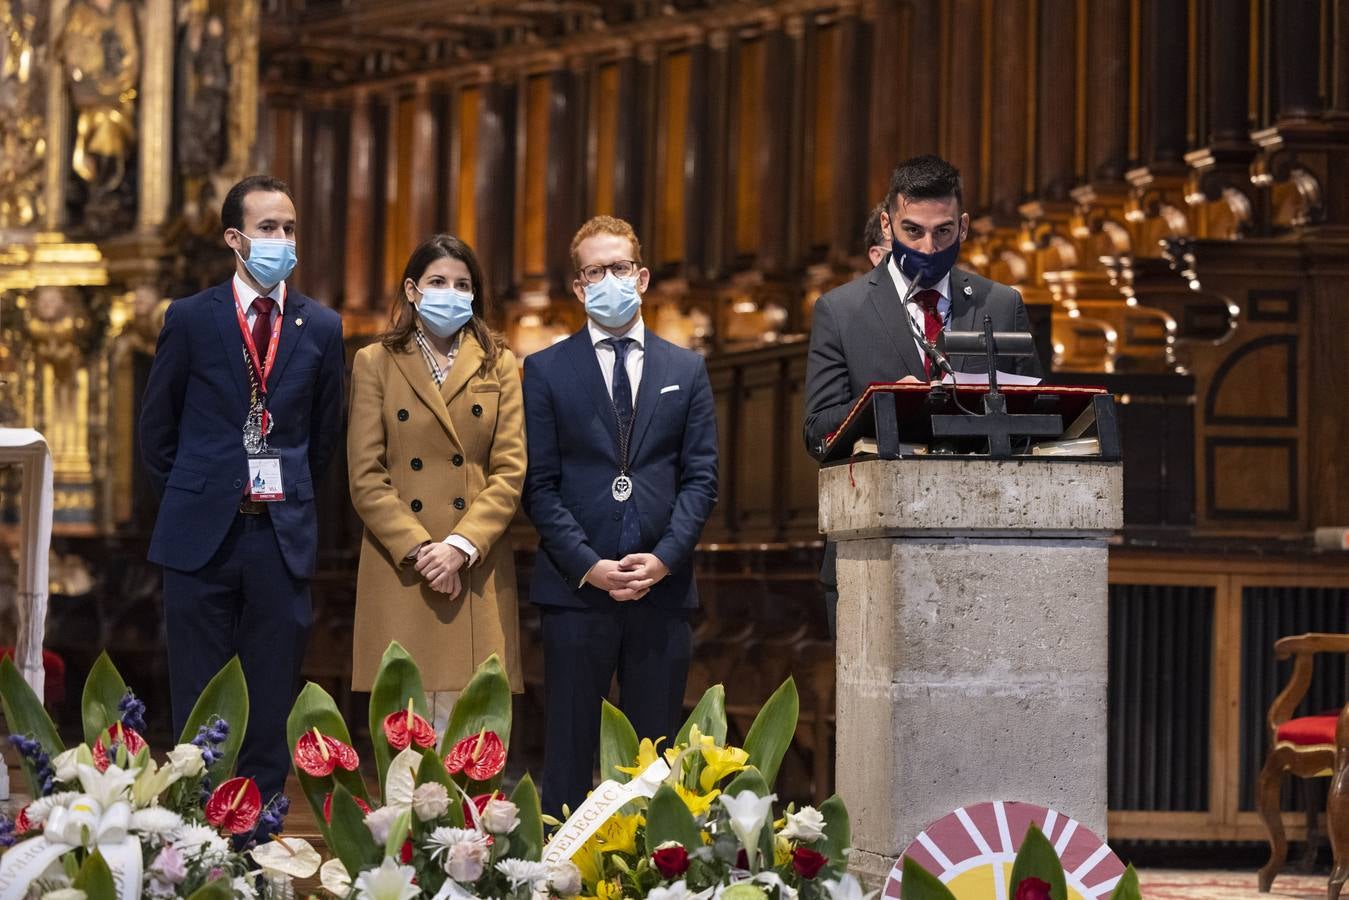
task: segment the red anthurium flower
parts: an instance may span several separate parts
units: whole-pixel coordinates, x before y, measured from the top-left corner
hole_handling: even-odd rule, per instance
[[[406,840],[400,851],[400,862],[404,864],[411,863],[413,858],[413,845],[410,839]]]
[[[205,807],[206,820],[213,826],[226,829],[235,835],[252,831],[256,824],[262,808],[261,792],[252,778],[238,777],[223,782],[212,794]]]
[[[652,856],[653,863],[664,878],[669,879],[677,878],[685,873],[689,865],[689,853],[683,846],[670,846],[655,850]]]
[[[461,772],[474,781],[487,781],[499,774],[505,767],[506,750],[501,738],[494,732],[484,729],[477,735],[471,735],[462,739],[455,744],[445,759],[445,768],[449,774],[457,774]]]
[[[396,750],[404,750],[412,743],[422,748],[432,747],[436,742],[435,730],[428,720],[413,712],[412,701],[409,700],[407,709],[397,711],[386,716],[383,723],[384,733],[389,744]]]
[[[14,829],[16,833],[22,834],[32,830],[32,826],[27,815],[28,807],[26,804],[19,812],[14,821]]]
[[[481,817],[488,803],[492,798],[505,796],[498,791],[494,791],[489,793],[478,795],[472,798],[472,804],[476,811],[477,815]],[[474,827],[474,816],[470,809],[469,801],[465,800],[461,804],[466,827]]]
[[[819,852],[806,847],[796,847],[792,854],[792,866],[796,873],[806,880],[813,879],[828,862],[828,858]]]
[[[326,822],[331,824],[333,795],[332,793],[328,793],[325,797],[322,811]],[[353,795],[352,798],[358,807],[367,815],[371,812],[371,807],[362,799],[358,796]]]
[[[1013,900],[1051,900],[1050,885],[1042,880],[1035,877],[1025,877],[1017,886]]]
[[[301,736],[297,741],[294,751],[294,761],[297,768],[309,775],[319,777],[330,776],[338,766],[348,771],[355,771],[359,766],[359,758],[354,748],[335,738],[321,734],[316,727]]]
[[[118,722],[108,728],[95,742],[92,749],[92,754],[95,766],[102,773],[116,760],[112,751],[118,743],[126,748],[128,761],[147,745],[146,741],[134,730]]]

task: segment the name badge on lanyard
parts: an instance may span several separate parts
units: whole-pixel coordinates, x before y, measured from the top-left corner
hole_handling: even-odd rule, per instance
[[[272,432],[274,423],[268,407],[267,382],[275,362],[283,317],[280,311],[285,295],[285,287],[283,282],[281,298],[271,329],[265,356],[261,356],[255,342],[236,286],[234,295],[237,318],[243,342],[245,361],[248,369],[252,388],[248,412],[243,428],[243,444],[248,456],[249,498],[256,501],[272,502],[284,499],[280,456],[270,451],[267,436]]]

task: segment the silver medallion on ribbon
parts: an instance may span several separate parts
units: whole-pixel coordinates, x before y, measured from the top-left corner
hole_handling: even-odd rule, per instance
[[[619,474],[613,481],[611,487],[613,498],[619,502],[625,502],[631,497],[633,490],[633,483],[631,477],[626,474]]]

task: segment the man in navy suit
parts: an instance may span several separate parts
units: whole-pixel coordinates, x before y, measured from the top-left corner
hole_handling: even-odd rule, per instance
[[[673,737],[678,726],[691,651],[690,615],[699,602],[693,576],[693,551],[717,498],[717,441],[712,392],[703,359],[646,331],[639,308],[651,274],[641,264],[641,245],[628,222],[602,215],[584,224],[571,242],[575,295],[586,307],[588,325],[566,340],[525,359],[524,394],[529,461],[523,503],[541,538],[529,596],[541,609],[546,691],[546,755],[541,794],[546,809],[556,814],[564,804],[574,810],[590,791],[599,737],[601,703],[617,673],[622,708],[642,738]]]
[[[144,465],[161,500],[148,557],[162,566],[174,728],[181,731],[207,681],[237,653],[248,681],[250,714],[238,769],[257,779],[265,799],[282,790],[290,767],[284,725],[295,695],[311,619],[309,584],[316,557],[315,482],[338,446],[344,422],[344,353],[340,316],[286,285],[295,261],[296,212],[286,184],[268,176],[252,176],[231,188],[220,212],[226,243],[236,255],[233,279],[169,305],[142,403],[140,437]]]

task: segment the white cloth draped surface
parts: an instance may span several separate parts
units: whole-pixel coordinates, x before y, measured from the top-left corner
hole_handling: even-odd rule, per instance
[[[53,516],[53,462],[45,437],[35,430],[18,428],[0,428],[0,465],[19,465],[22,470],[22,485],[19,507],[19,544],[17,593],[18,631],[15,644],[15,663],[23,677],[41,700],[44,694],[43,644],[48,603],[49,554]]]

